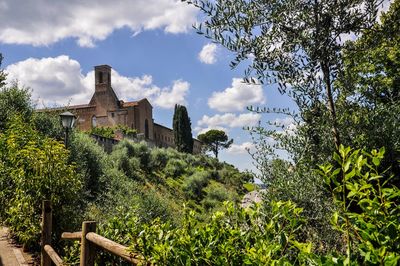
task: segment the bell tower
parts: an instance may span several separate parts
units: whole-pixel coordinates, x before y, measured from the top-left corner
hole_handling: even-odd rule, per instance
[[[111,67],[107,65],[98,65],[100,66],[95,66],[95,92],[102,92],[106,91],[111,88]]]
[[[95,71],[95,91],[89,103],[91,105],[96,105],[96,123],[99,125],[107,125],[109,124],[107,116],[117,110],[119,101],[117,96],[112,88],[111,83],[111,67],[107,65],[100,65],[94,67]]]

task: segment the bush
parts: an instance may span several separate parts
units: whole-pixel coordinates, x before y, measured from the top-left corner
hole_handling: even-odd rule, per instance
[[[76,166],[77,173],[80,175],[84,185],[84,189],[89,199],[93,200],[104,188],[107,181],[104,175],[106,169],[110,167],[106,154],[102,148],[90,137],[84,133],[75,132],[71,137],[69,149],[70,151],[70,161],[73,162]]]
[[[54,140],[40,135],[18,117],[10,121],[9,127],[0,137],[1,164],[2,168],[0,179],[0,199],[2,204],[0,208],[2,217],[20,242],[28,246],[37,244],[40,236],[40,217],[42,200],[51,200],[53,207],[53,219],[55,226],[53,232],[60,234],[61,229],[69,228],[75,224],[78,213],[74,213],[74,206],[80,196],[82,186],[81,182],[75,173],[75,167],[68,164],[68,152],[63,145]]]
[[[273,201],[292,201],[298,206],[303,209],[304,216],[308,218],[303,229],[304,241],[308,240],[316,244],[318,254],[323,254],[332,250],[343,251],[343,242],[337,240],[341,238],[341,234],[331,229],[331,222],[327,219],[336,209],[330,193],[326,189],[320,176],[314,171],[300,165],[295,168],[286,162],[279,161],[273,163],[270,170],[271,176],[265,181],[267,186],[266,191],[263,195],[263,199],[267,204]]]
[[[390,178],[384,178],[383,174],[379,171],[380,165],[384,158],[385,149],[375,150],[369,153],[358,150],[353,151],[349,148],[341,146],[338,153],[333,156],[339,167],[335,168],[331,163],[320,167],[320,172],[325,182],[329,187],[340,209],[334,213],[331,221],[335,229],[342,233],[346,236],[346,258],[350,261],[356,261],[363,265],[398,265],[400,261],[400,205],[400,189],[390,184]]]
[[[117,147],[112,153],[110,156],[110,160],[115,168],[120,171],[121,171],[128,177],[134,180],[140,180],[142,179],[140,166],[140,159],[136,157],[130,157],[128,152],[128,148],[126,147]]]
[[[33,104],[30,97],[32,92],[27,88],[19,88],[17,83],[13,83],[10,87],[4,87],[0,86],[0,130],[4,130],[7,126],[7,124],[15,115],[19,115],[21,120],[22,118],[26,122],[30,121],[31,116],[33,112]]]
[[[197,172],[188,177],[184,182],[183,186],[183,190],[188,198],[199,200],[201,200],[202,199],[204,195],[203,188],[207,186],[208,182],[209,182],[210,172],[206,171],[200,171],[202,172]]]
[[[60,118],[58,113],[51,112],[53,113],[51,113],[37,112],[33,114],[32,119],[33,124],[35,129],[45,136],[59,140],[63,140],[64,138],[64,134],[65,130],[62,126]]]
[[[292,203],[288,202],[278,202],[271,205],[272,212],[268,214],[259,205],[252,209],[245,210],[238,208],[227,202],[223,211],[215,212],[208,223],[200,223],[195,217],[194,212],[187,210],[183,223],[179,228],[175,228],[167,223],[161,223],[157,220],[149,225],[144,225],[139,234],[134,235],[131,240],[130,251],[142,254],[147,262],[159,265],[289,265],[293,260],[300,264],[308,264],[312,247],[311,243],[302,243],[298,241],[296,233],[301,225],[302,220],[300,216],[301,210]]]
[[[135,129],[129,128],[128,126],[122,125],[117,125],[115,128],[116,131],[120,131],[124,136],[129,138],[131,139],[135,139],[137,136],[137,130]]]
[[[204,198],[201,202],[204,208],[208,211],[214,208],[222,206],[223,201],[239,202],[239,198],[238,194],[234,191],[230,190],[228,190],[228,188],[222,184],[218,182],[214,181],[211,180],[208,186],[202,190],[206,193],[206,194]]]
[[[177,178],[182,176],[185,172],[187,165],[183,160],[173,158],[169,160],[164,169],[164,172],[166,177],[170,177]]]
[[[253,181],[253,180],[252,176],[247,173],[243,173],[238,171],[238,170],[231,166],[225,164],[223,168],[221,168],[218,172],[219,181],[229,186],[233,186],[238,188],[239,189],[243,189],[243,184],[247,183],[245,182]]]
[[[152,221],[157,218],[163,221],[172,221],[172,214],[174,210],[170,204],[168,199],[159,194],[155,191],[150,189],[146,189],[137,194],[135,199],[136,203],[134,210],[133,210],[142,224],[150,223]]]
[[[120,149],[126,149],[126,154],[129,158],[136,157],[140,162],[140,167],[143,171],[147,172],[151,171],[150,165],[151,159],[150,154],[150,150],[146,142],[135,143],[131,141],[127,140],[122,140],[119,144],[115,146],[114,150],[116,151]]]
[[[150,162],[151,167],[154,171],[158,171],[163,169],[166,165],[169,159],[170,159],[170,155],[168,151],[168,150],[160,148],[153,148],[151,152],[151,164]]]
[[[90,130],[89,134],[92,134],[108,138],[115,138],[115,132],[113,128],[107,127],[94,127]]]

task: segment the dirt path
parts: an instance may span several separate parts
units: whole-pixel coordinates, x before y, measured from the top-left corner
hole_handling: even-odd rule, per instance
[[[19,248],[14,245],[9,241],[7,228],[3,227],[0,226],[0,266],[12,266],[33,265],[27,262],[32,260],[31,259],[29,255],[23,253],[21,248]]]

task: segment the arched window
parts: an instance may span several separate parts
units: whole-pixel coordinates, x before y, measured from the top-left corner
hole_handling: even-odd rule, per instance
[[[97,126],[96,116],[92,116],[92,122],[91,120],[92,126],[93,128]]]
[[[145,138],[148,139],[149,137],[149,128],[148,121],[149,120],[145,119]]]

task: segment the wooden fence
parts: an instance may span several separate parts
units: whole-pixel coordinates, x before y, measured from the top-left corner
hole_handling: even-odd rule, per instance
[[[96,232],[96,222],[92,221],[86,221],[82,223],[82,231],[73,233],[67,232],[62,233],[61,238],[64,239],[80,241],[81,246],[80,251],[80,266],[93,266],[97,253],[100,249],[113,254],[136,266],[141,262],[143,263],[139,256],[128,252],[127,247],[94,233]],[[67,265],[56,252],[51,245],[52,223],[52,213],[51,202],[45,199],[42,206],[42,221],[41,244],[41,266],[51,266],[53,262],[56,266],[63,265]]]

